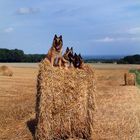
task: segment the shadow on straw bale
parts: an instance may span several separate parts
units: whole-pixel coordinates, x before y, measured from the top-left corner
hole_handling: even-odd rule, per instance
[[[59,67],[53,67],[53,68],[49,66],[49,62],[47,60],[43,60],[40,64],[39,69],[37,89],[36,112],[37,125],[35,137],[36,137],[36,140],[41,140],[45,139],[49,140],[56,139],[67,139],[72,138],[77,139],[90,139],[92,134],[93,122],[93,118],[95,107],[95,86],[94,69],[89,66],[82,70],[71,68],[67,70],[58,68]]]
[[[36,123],[36,119],[32,119],[28,121],[27,122],[27,126],[31,133],[34,139],[35,137],[35,133]]]

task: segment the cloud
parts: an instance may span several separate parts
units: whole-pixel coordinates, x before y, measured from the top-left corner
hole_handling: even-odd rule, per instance
[[[92,40],[95,42],[114,42],[116,40],[114,38],[110,37],[106,37],[104,38]]]
[[[9,33],[14,31],[14,28],[10,27],[9,27],[5,29],[4,30],[5,33]]]
[[[97,39],[93,39],[92,42],[96,42],[107,43],[115,42],[128,41],[139,42],[140,41],[140,37],[115,37],[117,38],[109,37],[104,37],[106,38]]]
[[[53,15],[58,16],[74,16],[80,12],[78,11],[80,11],[82,10],[78,7],[74,8],[74,7],[70,9],[66,8],[59,9],[54,12]]]
[[[128,33],[131,34],[140,34],[140,27],[134,27],[136,28],[132,28],[128,30]]]
[[[39,11],[39,9],[37,8],[29,8],[25,7],[27,8],[20,8],[17,10],[17,14],[21,15],[32,14],[40,12]]]
[[[130,39],[133,41],[140,41],[140,37],[134,37]]]

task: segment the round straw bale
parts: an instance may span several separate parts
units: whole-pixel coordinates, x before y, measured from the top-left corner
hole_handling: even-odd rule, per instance
[[[77,139],[90,139],[92,134],[93,122],[93,118],[95,107],[95,86],[94,69],[90,68],[83,70],[72,68],[67,70],[49,66],[47,61],[45,60],[41,62],[39,68],[38,81],[37,85],[36,112],[37,127],[35,136],[36,140],[42,140],[65,139],[65,140],[70,138]]]
[[[5,76],[13,76],[13,71],[11,70],[12,69],[7,66],[3,65],[4,66],[0,66],[0,75]]]
[[[135,85],[136,83],[136,75],[132,73],[125,73],[124,75],[125,85]]]

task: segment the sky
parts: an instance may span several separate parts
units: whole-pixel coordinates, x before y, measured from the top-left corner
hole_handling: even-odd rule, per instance
[[[75,52],[80,53],[83,55],[121,55],[136,54],[140,54],[140,0],[79,0],[15,0],[0,0],[0,48],[16,49],[15,48],[23,50],[27,54],[31,53],[32,54],[37,53],[42,54],[46,54],[51,46],[53,38],[55,34],[63,36],[63,51],[68,47],[73,47]]]

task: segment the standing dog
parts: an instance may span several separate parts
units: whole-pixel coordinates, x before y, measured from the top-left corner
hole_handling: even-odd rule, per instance
[[[54,64],[56,60],[57,59],[58,59],[57,65],[58,64],[60,67],[60,61],[59,63],[60,59],[57,58],[63,57],[62,56],[62,51],[63,41],[62,36],[61,34],[58,38],[57,35],[55,35],[53,41],[52,46],[48,52],[47,57],[49,60],[51,64],[51,66],[54,66]]]

